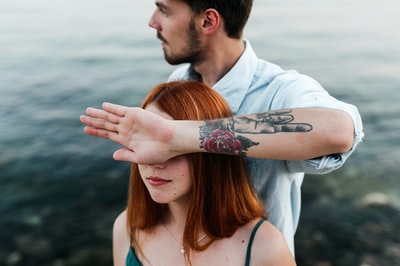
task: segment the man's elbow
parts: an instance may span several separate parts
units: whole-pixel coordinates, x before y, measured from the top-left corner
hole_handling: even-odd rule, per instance
[[[352,148],[354,140],[354,127],[352,119],[347,115],[346,114],[347,117],[341,121],[340,125],[330,134],[331,142],[334,146],[337,153],[346,153]]]

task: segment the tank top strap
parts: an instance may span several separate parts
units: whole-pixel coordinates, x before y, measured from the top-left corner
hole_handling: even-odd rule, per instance
[[[129,249],[129,251],[127,255],[126,262],[126,266],[143,266],[141,262],[137,256],[135,251],[132,245],[131,245]]]
[[[250,264],[251,254],[252,246],[254,239],[256,233],[258,229],[265,220],[266,219],[261,219],[261,220],[257,222],[257,223],[254,227],[251,233],[249,241],[247,248],[245,264],[245,266],[249,266]]]

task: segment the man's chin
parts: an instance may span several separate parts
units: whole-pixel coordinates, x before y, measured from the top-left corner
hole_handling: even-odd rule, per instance
[[[180,60],[175,58],[167,57],[169,56],[164,55],[165,61],[171,65],[177,65],[185,63],[189,63],[188,62],[184,60]]]

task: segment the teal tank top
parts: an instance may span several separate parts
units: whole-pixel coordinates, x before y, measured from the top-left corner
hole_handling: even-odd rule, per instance
[[[131,246],[128,253],[126,260],[126,266],[143,266],[136,254],[132,246]]]
[[[250,237],[249,242],[247,248],[246,255],[245,266],[249,266],[250,264],[251,250],[254,239],[256,232],[260,226],[265,220],[263,219],[261,219],[255,226],[252,231]],[[126,266],[143,266],[136,254],[132,246],[131,247],[129,250],[126,261]]]

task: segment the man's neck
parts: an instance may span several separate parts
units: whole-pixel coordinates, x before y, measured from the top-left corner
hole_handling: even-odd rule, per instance
[[[212,87],[215,84],[227,73],[228,73],[238,60],[244,51],[245,48],[243,40],[239,39],[225,39],[224,41],[214,42],[215,45],[208,49],[205,60],[204,60],[198,64],[193,64],[193,68],[201,75],[201,81]]]

